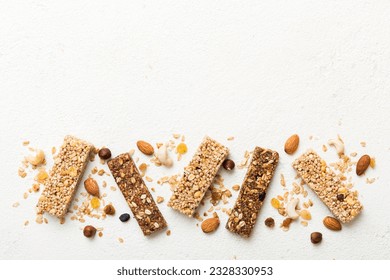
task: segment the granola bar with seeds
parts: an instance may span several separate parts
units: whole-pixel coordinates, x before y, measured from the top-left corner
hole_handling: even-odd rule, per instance
[[[230,231],[244,237],[249,237],[254,227],[260,210],[263,204],[269,186],[279,161],[279,157],[278,152],[267,149],[256,147],[253,153],[252,160],[250,164],[235,205],[232,210],[227,223],[226,228]]]
[[[66,136],[59,152],[54,159],[54,165],[50,172],[49,177],[45,180],[43,192],[39,199],[37,206],[37,213],[40,214],[46,212],[59,218],[64,217],[68,210],[72,200],[76,192],[79,183],[84,173],[93,146],[89,143],[72,136]]]
[[[211,185],[220,167],[227,156],[229,149],[209,137],[205,137],[194,156],[187,167],[185,167],[183,176],[180,181],[168,203],[168,206],[190,217],[192,217],[202,200],[206,192]]]
[[[108,161],[109,168],[118,186],[127,202],[139,225],[145,236],[149,235],[155,232],[165,228],[167,224],[163,216],[159,210],[141,176],[132,158],[129,153],[119,155],[115,158]]]
[[[339,177],[336,174],[316,152],[310,150],[302,155],[294,161],[293,166],[297,173],[305,182],[319,197],[330,210],[337,219],[344,223],[350,222],[362,211],[363,207],[357,197],[357,193],[349,190]],[[342,195],[342,199],[340,199],[340,195]]]

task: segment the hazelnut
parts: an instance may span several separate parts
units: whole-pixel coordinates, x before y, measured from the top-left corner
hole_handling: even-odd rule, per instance
[[[322,240],[322,234],[319,232],[314,232],[312,233],[311,234],[311,241],[313,244],[317,244],[321,242]]]
[[[88,225],[84,228],[83,232],[85,237],[89,238],[93,238],[95,236],[96,232],[96,228],[90,225]]]
[[[107,148],[103,148],[99,150],[98,154],[101,159],[106,160],[110,158],[111,158],[111,151]]]
[[[223,165],[222,163],[224,169],[229,171],[234,169],[235,165],[234,161],[230,160],[231,159],[226,159],[225,161],[224,159]]]
[[[265,220],[265,224],[266,226],[271,228],[274,227],[275,223],[274,219],[271,217],[270,217]]]

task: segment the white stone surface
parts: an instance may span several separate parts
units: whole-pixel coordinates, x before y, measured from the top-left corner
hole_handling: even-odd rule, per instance
[[[45,1],[41,0],[21,1],[0,1],[0,93],[1,163],[0,259],[316,259],[390,259],[390,188],[389,183],[390,155],[390,3],[386,1],[266,1],[169,1]],[[30,140],[33,147],[43,148],[49,156],[52,146],[59,146],[65,134],[72,134],[92,142],[97,146],[108,145],[115,155],[134,148],[137,140],[144,139],[154,143],[170,139],[173,132],[185,134],[189,153],[171,169],[151,167],[149,174],[155,181],[148,184],[167,200],[170,194],[169,186],[158,186],[155,180],[161,176],[181,172],[205,134],[226,144],[231,150],[231,158],[239,163],[245,150],[260,146],[276,149],[281,154],[281,161],[252,237],[247,241],[224,230],[226,215],[220,214],[222,225],[213,235],[205,235],[196,225],[197,221],[185,217],[161,204],[161,209],[173,234],[168,238],[164,233],[144,238],[134,219],[127,224],[119,223],[118,216],[101,221],[86,221],[105,228],[104,237],[89,241],[83,237],[80,223],[68,220],[63,226],[49,216],[49,225],[39,225],[34,222],[34,207],[39,195],[31,194],[25,201],[22,194],[32,185],[32,178],[20,179],[16,172],[27,150],[22,145],[22,140]],[[372,186],[365,183],[365,177],[353,179],[365,208],[360,218],[339,232],[331,232],[322,226],[322,220],[329,212],[310,190],[309,196],[315,204],[312,210],[313,219],[306,228],[294,223],[288,233],[279,228],[269,229],[262,224],[265,218],[272,216],[280,223],[282,219],[270,205],[270,198],[283,192],[279,182],[279,175],[284,172],[288,185],[292,183],[295,174],[291,166],[292,159],[312,147],[329,162],[337,160],[333,149],[324,154],[320,146],[338,134],[344,138],[347,152],[367,153],[376,157],[378,167],[367,172],[367,177],[378,179]],[[288,157],[283,151],[284,140],[293,133],[301,135],[301,144],[296,155]],[[130,211],[120,193],[108,191],[108,201],[112,201],[120,213]],[[221,172],[228,187],[241,182],[246,172],[237,169],[233,173]],[[312,231],[321,231],[325,237],[321,246],[312,246],[309,236]],[[367,148],[362,148],[358,142],[367,141]],[[10,207],[17,200],[21,205],[17,208]],[[235,136],[235,141],[226,141],[228,136]],[[137,151],[141,161],[148,159]],[[117,240],[118,236],[125,239],[122,245]],[[22,226],[25,220],[31,221],[27,227]],[[238,193],[233,192],[232,204]],[[115,183],[108,177],[109,186]],[[211,206],[208,201],[202,210]]]

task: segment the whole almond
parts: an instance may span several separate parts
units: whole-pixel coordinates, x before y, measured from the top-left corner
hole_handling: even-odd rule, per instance
[[[89,178],[84,181],[84,186],[87,192],[92,195],[98,197],[99,197],[99,187],[96,181],[92,178]]]
[[[210,233],[216,230],[219,226],[220,222],[219,218],[210,218],[205,220],[204,220],[201,225],[201,227],[202,231],[206,233]]]
[[[154,149],[152,145],[145,141],[141,140],[139,141],[137,141],[137,146],[138,148],[143,154],[148,155],[153,155],[154,153]]]
[[[299,144],[299,136],[296,134],[295,134],[290,137],[289,137],[285,143],[285,145],[284,149],[286,153],[290,155],[294,153],[297,149]]]
[[[366,171],[370,164],[371,160],[370,156],[368,155],[363,155],[359,160],[357,163],[356,168],[356,174],[359,176],[363,174]]]
[[[325,227],[331,230],[336,231],[340,231],[342,228],[342,226],[340,222],[336,219],[332,217],[328,216],[324,218],[323,223]]]

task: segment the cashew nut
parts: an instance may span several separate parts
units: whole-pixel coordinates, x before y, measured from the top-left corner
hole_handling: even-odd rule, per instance
[[[296,210],[296,208],[299,202],[299,200],[298,198],[294,198],[288,203],[286,209],[288,217],[292,219],[296,219],[300,216],[299,215]]]
[[[26,157],[26,160],[32,165],[37,166],[41,164],[45,161],[45,155],[43,151],[41,150],[37,150],[35,156],[29,155],[31,156]]]
[[[337,139],[332,139],[328,141],[328,143],[330,146],[334,146],[339,156],[340,157],[344,155],[344,145],[343,141],[339,138]]]
[[[169,156],[167,148],[168,144],[164,144],[160,147],[159,147],[156,153],[156,156],[162,165],[169,167],[173,165],[173,161],[172,160]]]

